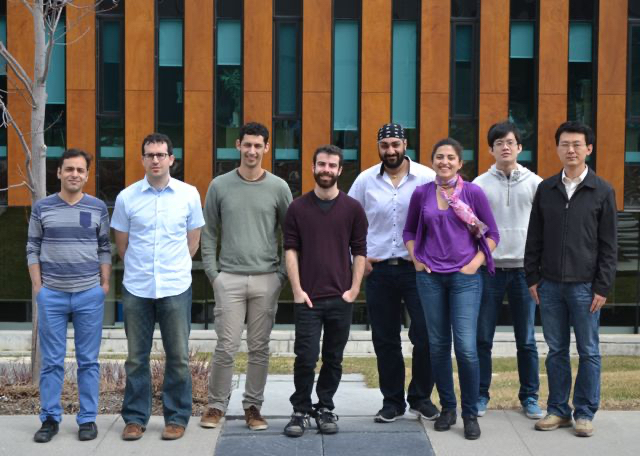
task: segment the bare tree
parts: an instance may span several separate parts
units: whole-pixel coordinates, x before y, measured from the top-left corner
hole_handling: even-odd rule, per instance
[[[24,169],[19,168],[24,181],[0,190],[5,191],[12,187],[25,186],[30,192],[32,205],[46,196],[46,157],[47,147],[44,140],[44,134],[47,127],[45,123],[45,111],[47,99],[46,81],[49,73],[54,45],[64,45],[64,33],[59,33],[58,28],[65,8],[77,8],[83,10],[80,16],[94,12],[102,0],[91,2],[80,2],[72,0],[13,0],[21,3],[33,16],[34,32],[34,69],[32,79],[24,68],[27,62],[19,62],[0,40],[0,54],[6,61],[7,69],[8,93],[22,94],[22,101],[17,97],[12,97],[11,104],[23,101],[29,104],[31,111],[30,125],[17,125],[3,98],[4,94],[0,94],[0,126],[13,129],[18,138],[25,156]],[[33,382],[39,382],[40,366],[39,345],[37,336],[38,326],[38,316],[35,296],[32,296],[32,316],[33,322],[31,360]],[[118,0],[108,0],[107,6],[116,4]]]

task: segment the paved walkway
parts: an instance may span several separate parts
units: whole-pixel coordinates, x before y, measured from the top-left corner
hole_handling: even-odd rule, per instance
[[[90,442],[78,442],[74,416],[65,416],[59,433],[49,444],[35,444],[31,438],[40,425],[37,416],[0,416],[0,455],[97,456],[157,455],[220,456],[268,455],[351,456],[455,455],[494,456],[546,456],[553,454],[564,456],[617,455],[638,455],[638,430],[640,426],[640,411],[628,412],[599,412],[595,421],[596,435],[591,438],[576,438],[570,428],[541,434],[533,429],[533,422],[517,411],[489,411],[480,421],[483,436],[475,442],[463,439],[461,419],[449,432],[435,433],[431,422],[422,423],[409,414],[393,423],[379,424],[373,422],[372,417],[381,405],[380,391],[366,388],[359,375],[345,375],[335,399],[340,420],[340,433],[326,437],[316,432],[314,424],[302,438],[290,439],[281,434],[291,412],[288,397],[293,391],[292,376],[272,376],[268,379],[263,412],[269,419],[270,429],[263,432],[251,432],[246,429],[242,415],[241,399],[244,383],[243,375],[236,377],[228,417],[221,430],[202,429],[197,425],[199,418],[193,418],[184,437],[180,440],[167,442],[160,439],[163,423],[162,417],[152,417],[143,439],[133,442],[124,442],[119,437],[125,423],[116,415],[102,415],[98,417],[99,438]]]

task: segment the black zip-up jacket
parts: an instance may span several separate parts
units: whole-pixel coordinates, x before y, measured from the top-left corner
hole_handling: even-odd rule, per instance
[[[612,285],[616,273],[617,255],[617,214],[614,189],[590,169],[583,182],[579,184],[569,201],[562,179],[562,173],[553,176],[540,183],[534,198],[529,224],[525,249],[524,267],[528,286],[538,284],[542,278],[558,282],[590,282],[594,293],[606,297]]]

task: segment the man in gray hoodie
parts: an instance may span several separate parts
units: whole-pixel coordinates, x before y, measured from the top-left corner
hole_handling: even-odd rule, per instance
[[[490,167],[489,171],[477,177],[473,182],[483,189],[488,199],[500,232],[500,244],[493,253],[496,269],[495,275],[491,277],[485,267],[481,269],[483,278],[483,293],[477,328],[477,347],[480,366],[480,386],[478,408],[478,416],[485,415],[490,397],[489,392],[492,375],[492,365],[491,354],[497,321],[505,294],[507,294],[516,338],[518,369],[520,384],[519,396],[525,415],[531,419],[538,419],[544,416],[538,404],[539,376],[538,354],[534,334],[535,303],[529,294],[524,272],[524,251],[530,213],[537,186],[542,180],[539,176],[517,163],[518,154],[522,151],[519,129],[512,122],[503,122],[492,125],[488,132],[489,153],[495,158],[495,164]]]

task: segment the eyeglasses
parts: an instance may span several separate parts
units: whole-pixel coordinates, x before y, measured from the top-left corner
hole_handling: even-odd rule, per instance
[[[493,147],[496,148],[502,148],[506,144],[509,148],[513,148],[518,145],[518,142],[510,139],[505,141],[501,140],[498,140],[494,142]]]
[[[148,159],[146,160],[153,161],[157,157],[158,161],[162,161],[166,159],[169,155],[168,153],[146,153],[144,154],[143,155],[144,159]]]
[[[577,142],[569,143],[571,142],[561,142],[563,143],[559,143],[558,147],[562,149],[567,150],[572,147],[574,150],[578,150],[585,147],[586,145],[585,143]]]

